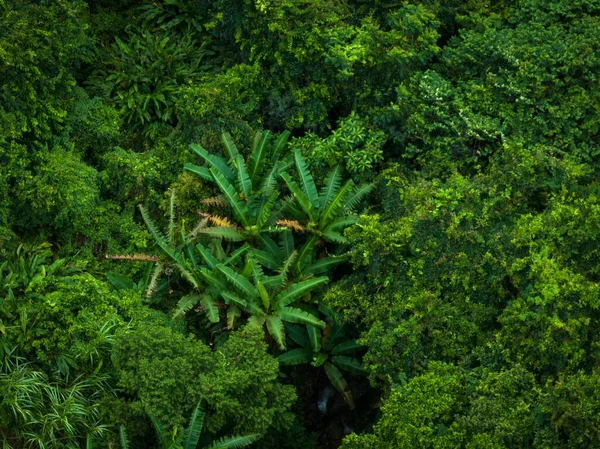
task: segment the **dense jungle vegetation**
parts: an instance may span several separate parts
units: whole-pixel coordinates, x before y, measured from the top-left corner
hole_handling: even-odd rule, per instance
[[[363,449],[600,449],[600,0],[581,0],[113,0],[0,0],[0,438],[3,448],[67,449],[324,448]]]

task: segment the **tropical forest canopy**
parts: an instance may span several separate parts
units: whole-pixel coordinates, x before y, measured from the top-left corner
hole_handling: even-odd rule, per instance
[[[418,2],[359,0],[0,0],[0,440],[4,449],[144,448],[421,449],[600,449],[600,2],[596,0],[425,0]]]

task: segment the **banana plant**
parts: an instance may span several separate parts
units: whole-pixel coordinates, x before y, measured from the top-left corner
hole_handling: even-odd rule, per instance
[[[187,162],[183,168],[215,184],[222,193],[219,197],[206,200],[204,204],[211,204],[230,208],[237,224],[223,224],[221,217],[217,216],[212,221],[217,225],[200,230],[201,233],[234,241],[241,241],[257,238],[261,233],[274,229],[279,209],[277,205],[280,193],[277,189],[277,181],[279,174],[290,166],[292,162],[285,162],[279,157],[290,135],[287,131],[283,133],[272,143],[273,135],[268,131],[256,133],[251,153],[247,161],[242,156],[228,133],[222,134],[222,142],[224,150],[224,157],[212,154],[197,144],[191,145],[191,150],[204,161],[204,165],[200,166]]]
[[[159,449],[196,449],[202,436],[202,430],[204,419],[204,414],[201,409],[201,405],[199,402],[193,412],[187,427],[183,432],[175,433],[171,432],[159,421],[155,417],[150,416],[151,421],[155,429],[159,445]],[[241,436],[230,436],[221,438],[202,447],[206,449],[236,449],[248,446],[256,441],[260,438],[260,434],[252,434]],[[122,449],[129,449],[130,442],[127,435],[125,427],[121,425],[120,430],[120,441]]]
[[[266,326],[268,332],[281,349],[285,349],[285,333],[284,322],[310,324],[319,328],[325,328],[325,323],[312,314],[293,306],[302,296],[329,282],[329,276],[315,277],[292,283],[288,281],[289,268],[296,256],[296,252],[282,264],[279,274],[270,276],[264,274],[262,267],[251,257],[246,257],[246,263],[240,271],[214,260],[210,262],[214,271],[210,273],[204,269],[205,279],[228,307],[228,322],[230,326],[235,318],[241,316],[243,312],[249,316],[248,322],[257,326]]]
[[[319,191],[299,150],[294,150],[294,160],[299,184],[285,171],[280,174],[293,196],[285,203],[285,210],[291,215],[291,219],[279,220],[279,224],[295,229],[309,232],[328,242],[341,243],[347,243],[347,239],[343,235],[343,229],[357,222],[357,217],[352,214],[353,209],[368,192],[373,188],[372,184],[357,186],[351,179],[342,185],[342,166],[335,166],[328,174],[322,187]]]
[[[356,354],[361,350],[361,346],[356,339],[347,339],[346,334],[346,329],[341,325],[329,322],[323,330],[309,324],[304,325],[290,324],[285,325],[288,337],[300,347],[285,352],[277,357],[281,365],[293,365],[310,364],[315,367],[323,367],[331,383],[342,395],[350,408],[354,409],[354,400],[342,371],[356,375],[363,376],[367,374]],[[329,310],[322,306],[318,308],[331,320],[333,316]]]

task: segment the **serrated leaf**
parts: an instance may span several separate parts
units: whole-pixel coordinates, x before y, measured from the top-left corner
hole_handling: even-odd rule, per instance
[[[290,307],[286,307],[278,310],[274,313],[282,319],[282,320],[287,321],[294,323],[311,324],[320,328],[325,328],[325,323],[314,316],[300,309]]]
[[[279,308],[287,306],[295,301],[304,294],[315,289],[316,288],[329,282],[329,277],[325,276],[308,279],[291,285],[276,296],[274,300],[274,307]]]
[[[267,328],[270,334],[274,339],[277,343],[280,349],[285,349],[285,332],[282,320],[279,317],[271,315],[266,318],[266,322]]]
[[[216,268],[224,274],[228,280],[237,290],[242,292],[246,294],[249,298],[255,298],[259,296],[259,292],[248,280],[248,279],[236,272],[232,269],[222,264],[218,264]]]
[[[307,165],[302,157],[301,153],[297,148],[294,152],[294,156],[299,177],[301,186],[303,191],[314,209],[317,210],[319,209],[319,198],[314,180],[311,175]]]

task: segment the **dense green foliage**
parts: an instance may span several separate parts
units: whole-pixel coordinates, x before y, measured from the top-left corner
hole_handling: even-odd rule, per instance
[[[597,0],[498,1],[261,0],[0,0],[0,437],[3,448],[198,448],[202,447],[309,448],[581,449],[600,447],[600,183],[600,5]]]

